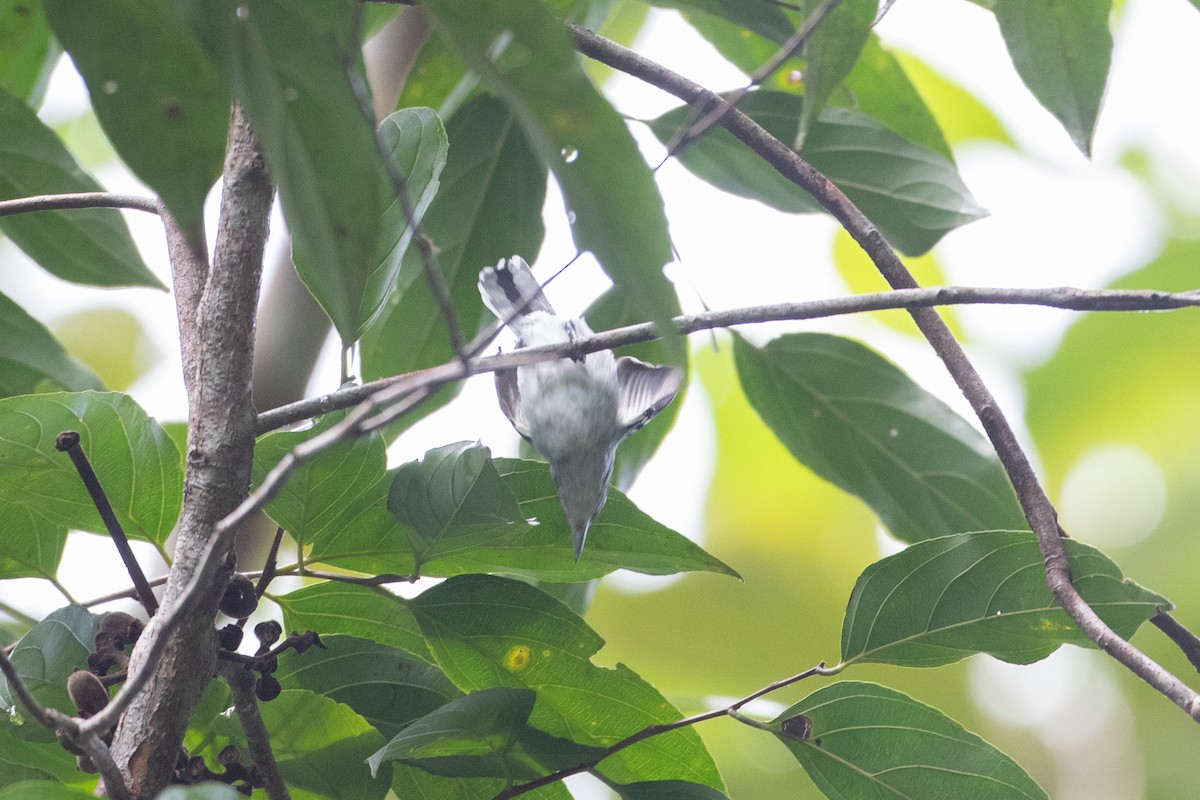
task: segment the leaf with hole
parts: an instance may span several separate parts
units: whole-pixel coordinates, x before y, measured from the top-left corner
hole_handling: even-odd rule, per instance
[[[1029,531],[993,531],[953,535],[919,542],[868,567],[856,581],[843,624],[842,663],[875,662],[921,667],[948,664],[977,653],[987,653],[1009,663],[1027,664],[1044,658],[1066,642],[1089,647],[1092,643],[1055,601],[1045,582],[1044,563],[1036,539]],[[1122,638],[1129,638],[1143,622],[1171,604],[1166,599],[1124,578],[1118,566],[1092,547],[1069,539],[1063,541],[1069,560],[1072,582],[1090,607]]]
[[[893,364],[859,342],[825,334],[789,334],[757,347],[735,336],[734,351],[740,382],[752,406],[796,459],[822,477],[866,502],[895,537],[911,542],[967,531],[1022,528],[1027,524],[1000,462],[982,435],[946,405],[920,387]]]

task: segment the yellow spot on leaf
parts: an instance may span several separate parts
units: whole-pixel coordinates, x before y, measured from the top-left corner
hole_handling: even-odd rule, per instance
[[[531,651],[526,645],[515,645],[509,649],[504,658],[502,663],[504,668],[511,672],[519,672],[527,667],[531,659]]]

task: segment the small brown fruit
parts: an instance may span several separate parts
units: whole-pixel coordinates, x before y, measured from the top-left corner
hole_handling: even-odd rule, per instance
[[[219,606],[222,613],[236,619],[241,619],[249,616],[257,606],[258,600],[253,582],[247,577],[239,573],[235,573],[226,587]]]
[[[282,690],[281,684],[273,675],[265,674],[257,680],[255,689],[258,699],[264,702],[268,702],[278,697]]]
[[[102,710],[109,702],[108,692],[99,678],[91,672],[80,670],[70,674],[67,683],[68,693],[79,712],[79,717],[88,718]]]

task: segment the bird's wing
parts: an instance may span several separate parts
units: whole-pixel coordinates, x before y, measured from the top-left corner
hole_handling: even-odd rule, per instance
[[[519,434],[525,439],[529,440],[530,427],[523,411],[518,385],[518,377],[516,368],[515,369],[497,370],[494,375],[497,394],[502,411]]]
[[[618,398],[618,423],[630,432],[637,430],[668,405],[677,393],[683,378],[683,369],[675,366],[654,366],[628,356],[616,360],[619,393]]]

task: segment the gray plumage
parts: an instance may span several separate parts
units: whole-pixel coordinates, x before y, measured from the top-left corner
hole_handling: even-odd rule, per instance
[[[577,360],[561,359],[494,373],[500,407],[516,430],[548,460],[561,505],[571,528],[576,561],[581,556],[589,527],[606,502],[618,443],[668,405],[678,391],[684,373],[680,368],[654,366],[631,357],[615,358],[611,351],[600,351]],[[593,335],[584,320],[558,317],[523,259],[515,255],[481,271],[478,284],[485,304],[516,333],[519,348],[561,343]]]

